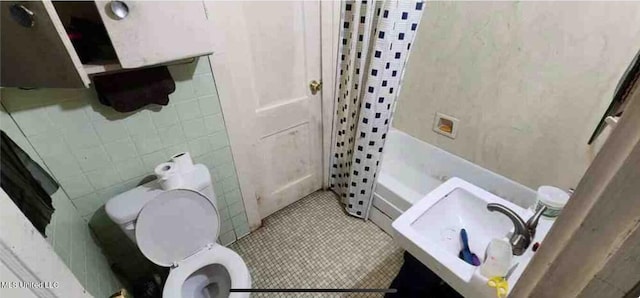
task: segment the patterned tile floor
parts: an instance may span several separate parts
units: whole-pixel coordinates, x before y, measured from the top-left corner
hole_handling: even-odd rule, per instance
[[[372,223],[346,215],[338,199],[332,192],[318,191],[277,212],[263,220],[263,226],[229,247],[242,256],[251,272],[253,288],[387,288],[399,270],[402,263],[402,249],[393,242],[392,238]],[[382,297],[382,294],[345,294],[260,293],[251,296],[256,297]]]

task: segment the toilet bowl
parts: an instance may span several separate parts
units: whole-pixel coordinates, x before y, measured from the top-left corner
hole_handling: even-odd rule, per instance
[[[251,287],[251,282],[249,273],[247,268],[239,255],[227,248],[219,245],[216,245],[211,248],[200,252],[184,262],[181,266],[173,269],[165,283],[163,293],[163,297],[187,297],[191,298],[210,297],[227,297],[231,294],[236,295],[230,297],[248,297],[248,294],[240,293],[230,293],[229,289],[247,289]]]
[[[220,220],[208,170],[203,165],[197,165],[195,169],[200,173],[187,173],[193,186],[188,189],[160,190],[154,181],[112,198],[107,204],[106,209],[107,213],[127,234],[136,244],[146,258],[158,265],[171,268],[163,289],[163,298],[176,298],[249,297],[249,293],[230,292],[231,289],[251,289],[251,280],[248,268],[240,256],[232,250],[220,245],[216,241],[219,234]]]

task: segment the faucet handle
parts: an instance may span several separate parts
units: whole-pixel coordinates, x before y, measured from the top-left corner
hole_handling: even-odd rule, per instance
[[[547,207],[547,206],[542,205],[536,212],[526,223],[526,226],[529,231],[531,236],[531,237],[532,242],[535,234],[539,219],[544,212],[546,211]]]

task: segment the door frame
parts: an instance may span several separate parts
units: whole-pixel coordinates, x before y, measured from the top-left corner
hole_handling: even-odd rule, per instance
[[[237,172],[241,192],[251,232],[260,227],[262,222],[258,208],[256,187],[252,177],[257,162],[252,156],[250,140],[243,132],[244,128],[253,126],[243,116],[246,112],[239,99],[253,96],[251,88],[246,88],[247,78],[240,72],[230,72],[231,67],[241,69],[244,62],[238,59],[234,59],[230,52],[237,53],[238,49],[227,48],[225,40],[235,38],[232,34],[227,35],[224,29],[225,17],[233,15],[237,8],[231,3],[205,1],[205,7],[208,12],[211,29],[210,36],[214,43],[214,53],[209,56],[209,61],[217,88],[219,98]],[[320,11],[321,49],[321,74],[323,83],[321,92],[322,118],[322,164],[323,170],[322,177],[323,187],[328,186],[328,168],[333,121],[333,99],[339,29],[340,11],[340,2],[326,1],[318,1]]]
[[[24,288],[25,293],[30,292],[36,297],[48,298],[63,297],[93,297],[84,288],[71,271],[55,252],[51,246],[17,207],[9,197],[4,190],[0,189],[0,220],[2,224],[0,231],[0,265],[10,270],[19,280],[18,282],[38,283],[43,282],[57,282],[59,287],[36,287]]]
[[[322,92],[323,146],[323,189],[329,189],[331,155],[333,140],[333,134],[335,123],[335,94],[337,75],[338,51],[340,28],[340,22],[342,2],[338,1],[320,1],[321,9],[321,33],[322,37],[321,44],[321,57],[322,61],[321,65],[322,75]]]
[[[640,84],[636,82],[624,113],[582,178],[568,203],[510,294],[513,297],[618,297],[633,295],[640,289],[637,285],[640,279],[640,221],[640,199]]]

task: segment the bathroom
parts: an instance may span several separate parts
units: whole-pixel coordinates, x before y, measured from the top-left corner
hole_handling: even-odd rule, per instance
[[[409,291],[478,297],[496,296],[497,289],[480,279],[462,282],[477,270],[458,257],[460,227],[454,230],[455,256],[439,254],[436,241],[424,248],[402,225],[445,188],[458,186],[479,197],[511,207],[525,220],[534,214],[538,187],[548,185],[573,194],[558,219],[541,216],[538,232],[521,256],[508,256],[519,263],[506,278],[510,297],[637,297],[640,290],[637,214],[638,145],[640,138],[640,104],[634,95],[640,27],[640,3],[557,2],[288,1],[98,2],[2,1],[0,124],[4,152],[7,144],[52,184],[37,196],[51,201],[44,224],[15,200],[3,178],[0,214],[1,282],[50,282],[42,287],[0,286],[1,297],[149,297],[225,297],[232,287],[231,297],[319,296],[410,297]],[[440,222],[456,222],[457,210],[487,221],[467,228],[471,251],[484,262],[487,243],[498,233],[507,244],[515,226],[506,216],[480,208],[464,208],[453,204]],[[155,194],[179,194],[201,204],[187,212],[145,217],[149,234],[164,237],[145,250],[142,230],[145,214],[162,207]],[[124,98],[109,88],[122,83],[161,84],[163,96],[134,95]],[[89,60],[77,41],[93,34],[107,60]],[[205,293],[188,294],[188,276],[197,271],[211,279]],[[153,249],[166,244],[168,253],[184,253],[176,259],[159,261]],[[410,263],[425,273],[416,280],[401,280]],[[192,230],[202,231],[207,239],[187,240]],[[3,155],[2,172],[17,164]],[[414,289],[425,282],[439,284],[431,288]],[[534,254],[533,247],[542,237],[546,240]],[[400,50],[386,51],[389,45],[401,45]],[[176,172],[161,171],[167,162]],[[188,221],[199,228],[177,226]],[[131,210],[132,202],[144,202]],[[197,245],[172,247],[177,243]]]

